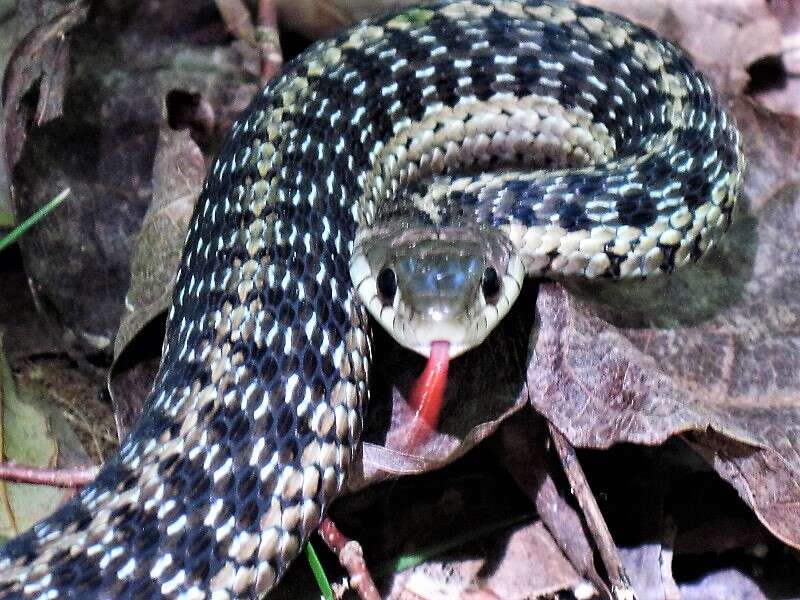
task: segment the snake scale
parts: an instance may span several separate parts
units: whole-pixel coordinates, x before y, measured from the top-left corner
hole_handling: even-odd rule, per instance
[[[729,225],[744,167],[738,132],[709,85],[677,47],[615,15],[570,2],[526,0],[465,0],[416,8],[361,23],[335,39],[318,43],[294,60],[258,95],[231,131],[205,181],[191,221],[177,277],[159,372],[140,421],[96,479],[60,510],[5,546],[0,555],[0,598],[180,598],[188,600],[260,597],[276,584],[341,489],[360,436],[367,392],[370,349],[368,310],[404,345],[425,355],[434,340],[448,341],[452,357],[478,344],[512,304],[524,276],[546,274],[622,278],[666,272],[702,256]]]

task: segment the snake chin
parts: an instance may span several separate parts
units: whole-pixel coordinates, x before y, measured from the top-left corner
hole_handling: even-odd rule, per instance
[[[525,274],[522,262],[506,236],[500,231],[479,226],[459,227],[409,226],[398,223],[376,228],[357,239],[350,266],[351,277],[360,299],[375,319],[403,346],[426,357],[430,356],[432,343],[449,342],[451,359],[480,344],[508,312],[519,294]]]

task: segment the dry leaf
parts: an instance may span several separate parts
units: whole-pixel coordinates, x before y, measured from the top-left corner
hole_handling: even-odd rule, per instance
[[[187,129],[175,131],[164,125],[159,132],[159,139],[154,161],[153,183],[154,187],[153,197],[136,240],[131,262],[132,284],[125,298],[126,312],[122,319],[115,343],[115,356],[119,355],[135,334],[148,322],[161,313],[171,300],[175,274],[181,257],[182,244],[176,244],[175,240],[183,240],[205,175],[206,167],[202,153]]]
[[[9,159],[15,163],[13,178],[15,208],[19,216],[26,216],[65,187],[72,188],[71,199],[23,237],[19,243],[37,301],[58,327],[55,339],[79,355],[89,353],[108,361],[123,306],[123,299],[130,282],[129,264],[133,243],[150,200],[153,161],[166,98],[169,118],[178,127],[190,126],[206,152],[213,153],[220,138],[253,95],[258,71],[254,51],[244,43],[232,44],[221,20],[207,17],[215,14],[213,6],[171,0],[155,3],[135,3],[122,11],[119,2],[99,3],[87,14],[83,3],[69,2],[66,7],[81,7],[86,20],[79,28],[59,27],[48,25],[66,45],[56,46],[45,63],[29,69],[35,48],[25,52],[45,25],[41,25],[22,41],[9,65],[6,80],[6,118]],[[185,107],[196,97],[203,110],[192,116],[198,120],[184,123]],[[53,120],[54,109],[60,102],[63,89],[63,114]],[[69,13],[68,26],[78,19]],[[69,63],[63,48],[69,47]],[[39,71],[49,76],[37,79]]]
[[[108,386],[113,399],[118,432],[121,440],[141,411],[141,404],[152,384],[158,360],[153,340],[148,339],[150,352],[140,344],[132,347],[139,354],[133,354],[129,346],[135,337],[155,319],[161,315],[170,302],[186,230],[205,175],[206,167],[202,153],[187,129],[176,131],[164,124],[159,133],[159,142],[154,161],[153,185],[154,189],[153,198],[135,243],[131,264],[131,285],[125,300],[126,311],[123,315],[115,342],[115,361],[109,372]],[[122,356],[128,350],[127,358]]]
[[[91,465],[89,459],[72,430],[64,420],[63,416],[42,400],[42,390],[30,384],[17,385],[5,358],[2,341],[0,337],[0,420],[2,427],[0,438],[0,459],[5,462],[13,462],[27,466],[53,468]],[[17,535],[51,513],[72,495],[72,491],[48,486],[17,483],[1,481],[0,486],[0,538],[6,540]]]

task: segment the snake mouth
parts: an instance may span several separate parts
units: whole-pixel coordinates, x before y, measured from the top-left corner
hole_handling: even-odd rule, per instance
[[[448,360],[455,359],[473,348],[476,344],[471,344],[460,342],[453,342],[449,340],[435,340],[431,342],[412,345],[413,344],[402,344],[407,348],[418,354],[431,360],[435,356],[441,356],[442,348],[445,348]]]

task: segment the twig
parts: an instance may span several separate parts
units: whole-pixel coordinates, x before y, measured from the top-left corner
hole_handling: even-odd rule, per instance
[[[325,543],[337,556],[341,564],[348,572],[350,586],[357,594],[361,600],[380,600],[381,597],[372,579],[363,557],[363,551],[359,543],[344,536],[332,520],[324,518],[319,527],[319,535]]]
[[[99,469],[95,467],[85,467],[58,469],[30,467],[9,463],[0,463],[0,479],[13,482],[47,485],[68,488],[76,488],[85,486],[95,478]]]
[[[216,6],[228,31],[237,39],[243,41],[249,45],[254,47],[256,45],[255,38],[255,32],[252,17],[248,10],[244,0],[215,0]]]
[[[555,447],[571,487],[572,492],[582,510],[588,528],[594,540],[608,576],[614,598],[620,600],[635,600],[636,596],[621,561],[618,551],[598,505],[585,477],[583,470],[578,461],[574,448],[558,429],[548,422],[549,431]]]
[[[261,61],[260,76],[261,84],[265,84],[277,74],[281,67],[283,61],[277,25],[277,11],[274,0],[259,0],[258,5],[256,35],[256,39]]]
[[[539,516],[560,548],[579,575],[589,580],[596,589],[607,598],[611,595],[611,590],[595,568],[593,547],[579,512],[562,496],[550,472],[544,453],[539,451],[544,445],[544,419],[527,411],[522,411],[503,424],[498,437],[499,445],[496,450],[500,459],[522,491],[533,501]],[[520,448],[526,448],[529,452],[520,452]]]
[[[254,48],[258,52],[260,61],[259,75],[261,84],[265,84],[278,73],[283,62],[277,25],[277,11],[274,0],[258,0],[256,22],[254,26],[252,17],[243,0],[215,0],[217,8],[227,28],[233,36]]]

